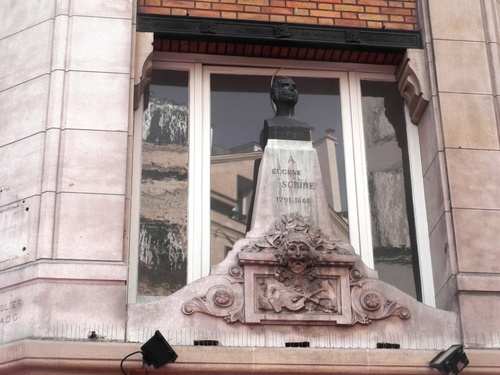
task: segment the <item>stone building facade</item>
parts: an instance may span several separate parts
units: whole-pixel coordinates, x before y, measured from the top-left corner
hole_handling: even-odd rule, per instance
[[[497,261],[500,219],[500,2],[496,0],[321,0],[310,1],[244,0],[200,1],[131,0],[107,1],[37,0],[22,2],[10,0],[1,3],[0,54],[0,287],[0,374],[119,374],[121,360],[160,328],[179,356],[176,362],[158,370],[142,370],[139,355],[125,361],[126,373],[245,374],[250,373],[433,374],[428,361],[451,344],[463,344],[471,363],[463,373],[494,374],[500,372],[500,317],[500,267]],[[432,335],[426,319],[416,323],[426,335],[399,335],[401,324],[390,320],[375,331],[328,326],[330,337],[308,348],[284,348],[283,341],[302,341],[308,328],[295,325],[289,332],[267,327],[265,344],[231,326],[232,338],[223,337],[224,326],[205,317],[190,316],[194,328],[165,326],[170,308],[191,297],[189,286],[169,299],[137,292],[142,280],[141,261],[151,255],[140,251],[141,181],[185,198],[186,226],[175,252],[184,265],[183,284],[195,285],[210,272],[210,254],[210,191],[207,187],[212,132],[201,103],[209,103],[205,74],[224,75],[236,72],[240,75],[270,76],[283,72],[301,77],[338,80],[343,117],[347,107],[356,108],[358,81],[391,81],[404,99],[408,131],[408,148],[417,145],[418,173],[411,169],[415,207],[415,226],[427,251],[418,253],[420,274],[421,304],[408,297],[415,309],[434,311],[434,317],[456,317],[456,335]],[[190,188],[156,185],[141,175],[142,127],[156,72],[166,70],[189,72],[188,84],[190,113],[189,150],[175,170],[176,176],[188,173]],[[371,222],[349,212],[349,228],[362,228],[352,246],[366,249],[364,230]],[[226,205],[246,202],[247,189],[241,195],[213,196]],[[360,104],[341,124],[351,123],[353,131],[363,115]],[[190,345],[195,340],[216,338],[222,346],[208,347]],[[401,344],[398,350],[376,349],[377,341]],[[359,250],[364,261],[373,268],[372,250]],[[350,194],[349,208],[361,203],[361,194]],[[234,232],[242,232],[241,211],[232,211],[239,221]],[[354,165],[358,149],[351,149]],[[235,242],[222,231],[224,241]],[[156,169],[150,174],[173,172]]]

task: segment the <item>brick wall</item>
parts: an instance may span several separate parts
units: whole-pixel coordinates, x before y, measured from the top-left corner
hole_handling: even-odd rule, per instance
[[[381,29],[418,30],[416,0],[195,0],[138,0],[138,12],[143,13],[165,15],[186,16],[263,21],[337,26]]]

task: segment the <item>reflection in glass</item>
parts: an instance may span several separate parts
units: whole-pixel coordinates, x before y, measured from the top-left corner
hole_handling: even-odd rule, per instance
[[[364,126],[372,231],[372,237],[375,266],[381,279],[392,284],[409,294],[421,300],[420,283],[410,176],[407,144],[406,125],[403,100],[398,91],[395,83],[361,81],[363,122]]]
[[[164,71],[154,71],[150,88],[148,106],[144,113],[142,140],[141,212],[140,217],[138,288],[138,296],[163,296],[171,294],[186,284],[187,233],[188,163],[188,72],[163,70]]]
[[[253,193],[255,170],[254,166],[262,156],[259,140],[264,120],[274,116],[269,93],[272,77],[262,76],[211,74],[211,115],[212,137],[211,178],[211,266],[220,263],[237,240],[244,237],[247,229],[249,210]],[[349,242],[347,215],[347,201],[345,183],[344,153],[342,141],[342,128],[340,106],[339,79],[293,77],[299,91],[299,101],[295,109],[296,116],[311,126],[314,146],[317,150],[326,190],[334,229],[344,241]]]

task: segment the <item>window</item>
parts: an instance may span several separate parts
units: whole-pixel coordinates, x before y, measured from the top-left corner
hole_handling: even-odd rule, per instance
[[[232,247],[235,241],[245,236],[251,219],[248,215],[253,193],[254,177],[254,164],[263,155],[259,139],[264,120],[273,116],[269,93],[272,76],[272,71],[265,75],[263,71],[246,69],[232,74],[222,73],[221,68],[207,67],[205,71],[210,81],[210,121],[212,134],[211,149],[211,248],[211,266],[221,262],[224,256],[223,249],[227,246]],[[315,146],[320,154],[322,173],[324,175],[331,209],[331,216],[335,218],[336,232],[343,235],[345,240],[349,240],[347,220],[347,206],[343,157],[337,162],[335,147],[339,148],[338,154],[343,154],[342,144],[338,144],[333,135],[339,135],[342,139],[342,126],[339,85],[339,78],[334,76],[326,77],[305,76],[303,72],[288,72],[294,79],[300,89],[300,99],[296,109],[296,114],[299,118],[308,120],[313,128],[312,134]]]
[[[362,112],[365,144],[367,183],[368,187],[371,227],[372,247],[375,266],[383,280],[399,287],[410,294],[421,299],[421,291],[413,203],[404,108],[403,100],[393,83],[361,80]]]
[[[264,119],[274,116],[268,92],[274,75],[292,76],[299,89],[299,102],[296,107],[296,115],[312,127],[313,144],[318,153],[334,230],[345,241],[351,243],[367,265],[378,270],[380,278],[433,306],[433,287],[420,274],[429,258],[424,209],[414,210],[414,206],[422,205],[422,183],[419,173],[418,136],[408,126],[402,98],[397,93],[392,67],[373,67],[374,72],[345,71],[346,65],[243,59],[211,58],[205,62],[189,62],[189,55],[157,55],[147,106],[141,119],[138,114],[136,132],[141,135],[140,189],[136,195],[140,201],[137,274],[131,274],[131,302],[167,295],[189,282],[209,274],[210,267],[220,262],[238,239],[244,237],[250,223],[249,210],[253,193],[255,166],[262,154],[259,138]]]
[[[189,74],[185,71],[161,70],[155,72],[155,82],[163,82],[151,86],[148,107],[144,114],[144,119],[141,131],[142,145],[142,159],[140,191],[139,253],[137,295],[144,296],[169,295],[185,285],[187,269],[188,179],[189,174],[188,151],[189,147],[188,134],[189,111],[188,106],[188,88]]]

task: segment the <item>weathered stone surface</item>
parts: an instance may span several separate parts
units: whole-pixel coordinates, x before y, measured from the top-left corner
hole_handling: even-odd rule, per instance
[[[125,286],[112,283],[84,283],[79,280],[71,282],[45,278],[49,281],[34,283],[26,283],[14,291],[9,290],[0,294],[0,343],[10,342],[27,337],[35,337],[65,339],[87,339],[90,331],[96,331],[98,335],[109,340],[124,340],[125,315],[123,304],[125,300]],[[32,270],[26,270],[27,275]],[[101,297],[96,299],[97,293]]]

